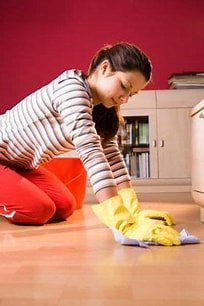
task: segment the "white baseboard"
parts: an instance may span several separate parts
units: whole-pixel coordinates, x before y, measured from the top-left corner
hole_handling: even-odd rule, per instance
[[[134,180],[133,182],[133,186],[138,196],[142,199],[147,199],[151,200],[152,199],[154,200],[158,198],[163,199],[167,196],[173,199],[175,196],[175,194],[180,194],[184,199],[188,201],[192,201],[191,194],[191,180],[189,179],[147,179],[145,180]],[[97,200],[94,194],[91,186],[89,182],[88,181],[86,192],[85,203],[97,203]]]

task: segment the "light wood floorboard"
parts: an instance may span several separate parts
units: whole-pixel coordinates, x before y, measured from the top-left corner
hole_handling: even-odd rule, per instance
[[[83,305],[98,306],[204,306],[204,244],[190,245],[175,247],[169,247],[155,246],[148,249],[120,245],[115,242],[109,229],[102,225],[93,214],[90,205],[85,205],[82,210],[78,210],[65,222],[36,227],[32,226],[19,226],[10,224],[1,217],[0,222],[0,306],[79,306]],[[198,206],[190,202],[178,201],[171,202],[167,200],[166,202],[145,202],[141,203],[144,208],[167,210],[174,216],[177,223],[176,227],[177,231],[185,228],[191,233],[198,236],[203,242],[204,238],[204,224],[200,222]]]

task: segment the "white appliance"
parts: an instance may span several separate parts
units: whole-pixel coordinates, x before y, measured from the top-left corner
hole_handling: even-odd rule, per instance
[[[204,221],[204,100],[203,100],[197,104],[193,109],[191,113],[192,125],[192,195],[194,202],[200,206],[200,219],[203,223]]]

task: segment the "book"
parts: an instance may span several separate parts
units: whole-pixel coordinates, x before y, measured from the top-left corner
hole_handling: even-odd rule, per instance
[[[188,73],[175,74],[171,75],[168,79],[169,88],[172,89],[188,89],[192,88],[193,89],[199,88],[204,88],[204,72],[186,72]]]

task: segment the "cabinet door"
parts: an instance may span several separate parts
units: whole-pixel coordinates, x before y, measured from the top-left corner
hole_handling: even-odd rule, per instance
[[[191,137],[190,118],[190,108],[178,108],[172,109],[157,109],[158,135],[158,156],[159,178],[186,178],[190,177],[190,141]]]

